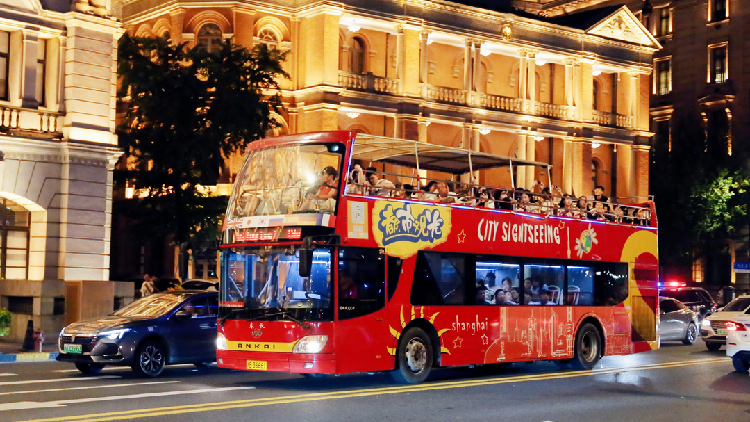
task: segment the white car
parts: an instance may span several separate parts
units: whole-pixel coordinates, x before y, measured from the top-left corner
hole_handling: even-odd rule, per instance
[[[743,373],[747,373],[750,368],[750,309],[727,324],[727,337],[726,350],[727,356],[731,357],[735,371]]]
[[[750,307],[750,295],[741,295],[732,301],[719,311],[703,319],[701,326],[701,337],[704,341],[708,349],[714,351],[719,350],[721,346],[726,344],[727,328],[727,323],[731,323],[734,318],[744,314]]]

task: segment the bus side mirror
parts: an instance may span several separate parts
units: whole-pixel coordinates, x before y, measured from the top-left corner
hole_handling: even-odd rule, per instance
[[[314,248],[311,244],[310,238],[306,238],[303,242],[303,244],[299,251],[299,277],[310,277],[311,273],[311,269],[313,261],[313,256]]]

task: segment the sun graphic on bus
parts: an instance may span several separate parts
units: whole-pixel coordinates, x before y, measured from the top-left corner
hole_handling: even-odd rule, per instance
[[[588,229],[584,230],[581,234],[580,238],[576,240],[576,244],[575,248],[578,258],[582,258],[583,254],[588,253],[592,250],[594,244],[598,244],[597,235],[595,231],[589,223]]]
[[[402,305],[399,317],[400,315],[400,321],[401,329],[397,330],[389,325],[390,332],[398,342],[398,340],[403,330],[409,322],[413,321],[418,318],[427,319],[432,325],[439,313],[438,311],[431,316],[427,318],[424,313],[424,307],[420,307],[416,308],[412,306],[409,321],[404,316],[404,308]],[[393,357],[397,352],[397,348],[392,348],[388,347],[388,353]],[[441,353],[446,353],[450,355],[450,351],[446,347],[440,346]],[[451,329],[441,329],[437,334],[439,338],[446,332]]]

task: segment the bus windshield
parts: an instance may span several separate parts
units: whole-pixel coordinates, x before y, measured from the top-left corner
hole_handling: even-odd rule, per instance
[[[302,212],[311,212],[334,213],[339,195],[339,176],[341,169],[341,153],[345,150],[341,144],[298,144],[273,147],[250,151],[246,156],[235,183],[227,212],[227,218],[231,219],[255,216],[288,214]]]
[[[310,277],[299,277],[299,251],[294,248],[271,247],[237,252],[226,252],[224,256],[226,270],[221,286],[221,305],[244,309],[249,317],[268,316],[275,312],[282,312],[301,320],[320,321],[332,321],[331,266],[331,251],[327,249],[319,249],[314,252]],[[241,319],[243,313],[237,313]]]

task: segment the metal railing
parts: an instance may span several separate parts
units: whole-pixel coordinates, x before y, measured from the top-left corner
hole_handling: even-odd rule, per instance
[[[338,71],[338,77],[339,85],[347,89],[351,89],[364,90],[390,94],[397,94],[399,90],[400,80],[372,75],[372,73],[362,74],[358,74],[342,71]]]

